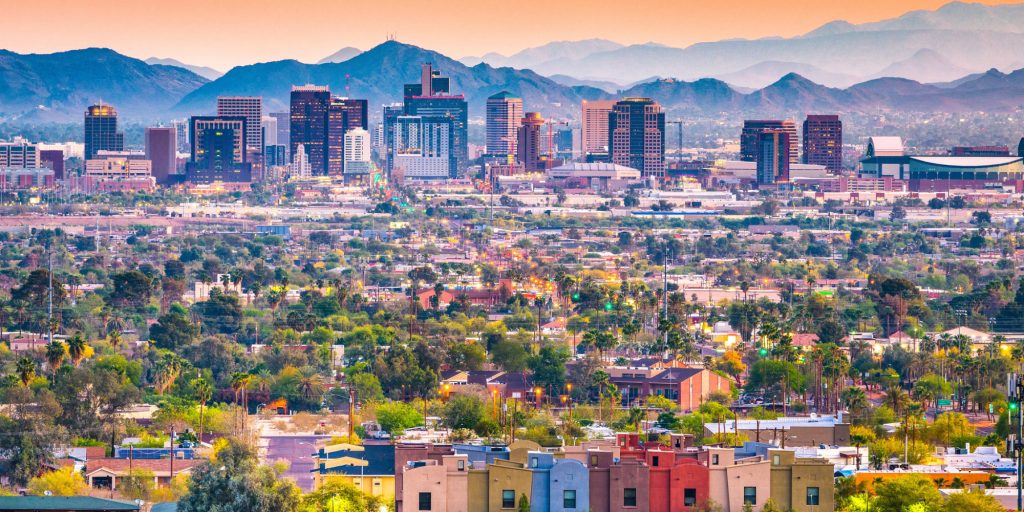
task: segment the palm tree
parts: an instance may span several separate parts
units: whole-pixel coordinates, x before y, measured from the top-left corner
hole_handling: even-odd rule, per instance
[[[71,358],[73,365],[77,367],[85,356],[88,346],[84,338],[80,334],[76,334],[70,338],[67,343],[68,347],[68,352]]]
[[[852,386],[845,389],[842,393],[842,399],[853,418],[858,418],[863,411],[867,410],[870,406],[870,404],[863,389],[859,387],[854,387]]]
[[[203,419],[205,404],[212,398],[213,390],[211,384],[202,378],[197,378],[192,381],[192,383],[194,398],[200,405],[199,425],[199,436],[198,440],[201,442],[203,434]]]
[[[114,329],[109,332],[108,338],[109,342],[116,351],[120,346],[123,341],[122,334],[120,330]]]
[[[155,372],[155,380],[154,384],[155,390],[158,394],[162,394],[167,391],[179,376],[183,366],[183,360],[177,355],[168,352],[163,354],[156,365]]]
[[[303,398],[308,402],[319,402],[323,399],[324,387],[321,375],[311,372],[303,375],[299,383],[299,391]]]
[[[642,423],[645,416],[644,410],[639,407],[632,407],[629,411],[626,424],[635,426],[636,432],[639,433],[642,427]]]
[[[67,355],[67,346],[62,342],[58,340],[49,343],[46,347],[46,360],[50,367],[51,371],[55,373],[58,368],[62,365],[64,360]]]
[[[36,365],[35,361],[27,357],[21,357],[16,364],[16,371],[22,384],[27,387],[30,382],[34,379],[36,370]]]

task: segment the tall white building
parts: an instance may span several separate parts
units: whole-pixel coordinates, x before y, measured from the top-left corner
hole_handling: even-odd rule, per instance
[[[262,153],[263,149],[262,124],[263,116],[262,97],[240,96],[218,96],[217,101],[217,116],[240,116],[246,118],[246,149],[255,149]]]
[[[312,169],[303,144],[297,144],[290,168],[291,175],[294,177],[309,177],[312,173]]]
[[[263,116],[262,119],[261,126],[263,139],[262,143],[263,147],[278,145],[278,118],[271,116]]]
[[[369,132],[361,128],[355,128],[345,133],[344,140],[344,163],[343,174],[368,174],[372,171],[371,156],[371,137]]]

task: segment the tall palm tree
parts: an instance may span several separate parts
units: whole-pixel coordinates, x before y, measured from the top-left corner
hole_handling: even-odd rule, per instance
[[[67,348],[65,344],[59,340],[55,340],[46,345],[46,360],[51,370],[54,374],[58,368],[62,365],[64,360],[67,355]]]
[[[181,372],[183,367],[183,360],[175,354],[167,352],[163,354],[160,359],[156,364],[154,384],[155,390],[158,394],[162,394],[166,392],[177,379]]]
[[[200,405],[199,425],[199,441],[201,442],[204,430],[203,431],[204,426],[203,422],[204,418],[204,409],[207,402],[212,398],[213,390],[211,384],[202,378],[197,378],[192,381],[192,383],[194,398]]]
[[[85,356],[88,346],[84,338],[80,334],[76,334],[67,341],[68,352],[71,358],[73,365],[77,367]]]
[[[22,384],[27,387],[30,382],[35,378],[36,373],[36,365],[35,361],[27,357],[21,357],[16,364],[16,371]]]

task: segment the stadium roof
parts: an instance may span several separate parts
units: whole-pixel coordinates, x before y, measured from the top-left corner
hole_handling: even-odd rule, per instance
[[[951,156],[912,156],[911,160],[927,164],[946,167],[971,168],[975,168],[992,167],[1006,165],[1021,161],[1022,157],[973,157]]]

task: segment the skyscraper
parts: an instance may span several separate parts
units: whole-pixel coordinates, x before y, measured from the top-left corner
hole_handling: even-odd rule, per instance
[[[609,155],[612,163],[634,168],[641,171],[641,177],[663,177],[665,173],[664,147],[665,116],[658,103],[648,98],[631,97],[616,102],[609,116],[608,128],[609,134]]]
[[[175,120],[171,122],[172,127],[175,127],[177,139],[176,142],[176,152],[183,153],[189,153],[192,151],[189,147],[189,129],[188,131],[189,120],[186,119],[182,120]]]
[[[457,173],[457,161],[453,151],[454,120],[448,116],[398,116],[388,125],[391,132],[388,136],[393,148],[391,171],[408,178],[433,179],[445,179],[455,177]]]
[[[514,96],[506,90],[488,97],[486,107],[486,154],[506,161],[510,156],[517,155],[517,141],[518,131],[523,115],[523,104],[522,99]]]
[[[39,152],[40,163],[44,166],[48,167],[54,171],[54,180],[60,180],[64,179],[65,170],[64,151],[61,149],[44,149]]]
[[[593,153],[607,153],[609,140],[608,133],[609,116],[615,104],[615,100],[602,100],[590,101],[584,100],[582,104],[581,149],[584,156]]]
[[[328,145],[327,156],[328,175],[340,175],[344,172],[345,152],[345,136],[348,131],[359,128],[364,130],[368,128],[367,100],[332,97],[328,109],[328,133],[327,137]]]
[[[89,160],[95,158],[98,151],[102,150],[113,151],[124,151],[124,140],[123,133],[117,131],[117,112],[115,108],[109,105],[98,104],[88,107],[85,113],[84,122],[84,142],[85,148],[84,159]]]
[[[545,122],[540,113],[536,112],[529,112],[522,118],[521,125],[518,130],[518,140],[517,159],[523,166],[526,171],[533,171],[544,170],[545,166],[541,156],[542,148],[542,129]]]
[[[290,112],[273,112],[268,115],[276,119],[277,127],[277,145],[283,145],[286,147],[290,147],[289,141],[290,127]]]
[[[268,146],[274,146],[278,145],[278,118],[264,114],[261,121],[262,142],[264,149]]]
[[[783,131],[790,135],[789,140],[790,145],[789,156],[791,164],[799,163],[799,156],[797,130],[795,121],[791,120],[745,120],[740,139],[741,161],[757,161],[759,150],[759,134],[764,131],[777,130]]]
[[[247,119],[242,116],[193,116],[190,121],[190,132],[191,160],[186,167],[187,180],[194,183],[233,182],[251,182],[251,164],[246,161],[247,150]]]
[[[177,130],[172,127],[151,127],[145,129],[145,158],[151,161],[151,173],[158,184],[164,184],[168,182],[168,175],[176,173],[176,158]]]
[[[829,171],[838,172],[842,170],[842,153],[843,135],[842,122],[837,115],[808,115],[803,123],[803,163],[821,165],[825,166]]]
[[[261,155],[263,151],[262,120],[263,114],[262,97],[244,96],[218,96],[217,101],[217,115],[221,117],[231,117],[240,116],[246,118],[246,139],[247,149],[256,149]]]
[[[346,133],[344,139],[344,175],[369,174],[372,168],[371,159],[370,134],[368,131],[362,128],[355,128]]]
[[[792,145],[789,132],[781,129],[759,131],[757,137],[756,177],[759,185],[782,183],[788,182],[791,161],[790,154]]]
[[[456,159],[456,170],[460,172],[465,169],[468,164],[468,105],[463,95],[452,95],[450,91],[450,79],[439,75],[430,64],[424,64],[421,69],[421,80],[419,84],[406,84],[404,90],[404,114],[408,116],[436,117],[441,116],[451,118],[453,126],[452,133],[453,152]]]
[[[392,105],[383,105],[381,129],[382,135],[381,139],[382,145],[380,152],[380,157],[384,162],[389,177],[393,167],[394,154],[395,146],[395,134],[394,125],[399,117],[403,115],[404,111],[404,104],[398,103],[393,103]]]
[[[331,98],[331,94],[327,86],[306,85],[292,87],[290,102],[290,132],[289,137],[290,151],[293,156],[299,144],[303,145],[306,157],[309,163],[312,175],[328,175],[327,152],[328,112]]]

